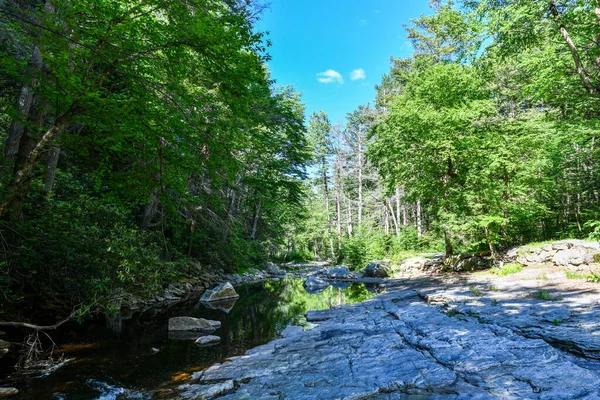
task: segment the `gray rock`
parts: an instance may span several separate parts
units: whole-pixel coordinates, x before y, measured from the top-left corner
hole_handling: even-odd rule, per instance
[[[598,399],[600,384],[598,375],[578,365],[543,340],[524,337],[507,328],[481,322],[473,318],[452,317],[423,302],[414,291],[406,290],[385,294],[359,304],[319,312],[321,318],[328,317],[311,330],[303,331],[295,329],[283,337],[193,375],[193,384],[180,388],[180,398],[199,398],[200,388],[194,392],[190,387],[205,388],[216,382],[236,382],[233,388],[221,393],[219,399],[381,399],[472,399],[515,398],[564,400],[575,398]],[[189,397],[190,391],[198,396]]]
[[[19,393],[19,390],[15,388],[11,387],[0,387],[0,397],[8,397],[16,395]]]
[[[282,270],[276,265],[273,263],[269,263],[271,262],[267,263],[265,268],[267,273],[272,274],[270,275],[282,276],[286,274],[286,272]]]
[[[319,322],[327,320],[332,318],[336,316],[338,313],[337,309],[331,309],[327,310],[312,310],[307,312],[306,315],[306,320],[309,322]]]
[[[389,276],[387,269],[383,264],[379,262],[373,261],[366,265],[363,271],[363,276],[368,277],[380,278],[384,278]]]
[[[303,284],[304,287],[307,292],[312,293],[318,293],[326,289],[329,285],[329,283],[323,279],[313,276],[309,276]]]
[[[227,299],[238,298],[239,296],[233,287],[230,282],[226,282],[219,285],[212,289],[206,291],[202,296],[200,300],[203,302],[208,302],[221,301]]]
[[[461,259],[456,262],[453,268],[456,271],[473,271],[485,269],[491,267],[491,260],[487,258],[483,257],[476,256],[472,256],[467,258]]]
[[[213,398],[233,389],[234,387],[234,382],[231,380],[220,383],[211,384],[205,385],[183,385],[178,388],[183,391],[179,395],[181,399],[205,400],[208,399]]]
[[[169,331],[193,331],[208,332],[212,332],[221,327],[221,321],[216,321],[208,320],[201,318],[197,318],[184,316],[182,317],[173,317],[169,319],[168,327]]]
[[[327,275],[329,278],[336,279],[343,279],[348,278],[352,275],[351,274],[347,266],[338,266],[327,271]]]
[[[200,346],[208,346],[212,345],[217,344],[220,342],[220,336],[208,335],[207,336],[203,336],[196,339],[195,343]]]
[[[559,266],[572,267],[578,267],[582,265],[582,264],[587,265],[593,262],[592,256],[584,247],[580,246],[575,246],[568,249],[560,250],[553,256],[552,261],[555,264]]]

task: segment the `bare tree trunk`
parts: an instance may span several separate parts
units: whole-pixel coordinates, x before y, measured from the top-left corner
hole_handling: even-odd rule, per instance
[[[392,207],[390,197],[386,198],[386,204],[389,208],[393,223],[394,223],[396,236],[400,237],[400,228],[398,220],[400,218],[394,212],[393,208]],[[397,213],[399,210],[399,208],[397,208]]]
[[[340,198],[342,194],[342,187],[341,166],[339,158],[339,152],[338,154],[338,158],[336,161],[336,212],[337,231],[338,245],[338,251],[341,250],[342,232],[341,200]]]
[[[390,231],[390,218],[388,204],[388,199],[386,199],[384,205],[384,231],[386,235],[389,235]]]
[[[351,239],[353,232],[352,217],[351,200],[346,195],[345,198],[345,202],[347,214],[347,219],[346,224],[347,222],[347,229],[348,235]]]
[[[423,233],[422,218],[421,201],[417,199],[416,206],[416,221],[418,237],[422,237]]]
[[[360,228],[362,222],[363,200],[363,159],[362,148],[362,144],[359,140],[358,147],[358,204],[358,224]]]
[[[22,122],[28,120],[34,96],[33,88],[37,85],[37,80],[34,76],[30,82],[25,84],[22,86],[18,102],[19,114],[19,120],[12,121],[5,144],[5,149],[4,151],[5,157],[10,163],[17,155],[21,138],[25,128]],[[29,73],[33,73],[37,70],[41,70],[43,67],[43,61],[38,47],[34,45],[33,53],[28,63],[28,67]]]
[[[252,240],[256,240],[256,236],[258,223],[260,216],[261,209],[263,201],[263,197],[260,197],[258,203],[257,202],[255,213],[253,219],[250,238]]]
[[[48,193],[52,191],[55,178],[56,174],[56,171],[61,150],[58,146],[53,146],[50,150],[48,154],[48,158],[47,162],[45,182],[44,184],[46,193]]]
[[[141,226],[141,230],[148,230],[151,222],[156,214],[159,204],[159,198],[158,194],[159,190],[155,188],[151,194],[150,202],[146,205],[143,216]]]

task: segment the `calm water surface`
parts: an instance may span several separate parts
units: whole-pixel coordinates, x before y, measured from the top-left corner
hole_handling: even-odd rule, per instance
[[[236,288],[240,297],[229,312],[207,308],[196,300],[181,302],[166,308],[156,308],[126,319],[70,327],[61,341],[60,351],[74,360],[48,376],[14,374],[0,382],[20,388],[22,394],[21,399],[61,399],[69,400],[90,399],[146,399],[159,398],[157,390],[170,388],[186,381],[192,373],[206,368],[229,357],[242,354],[249,349],[275,339],[287,325],[307,325],[304,316],[306,311],[362,301],[375,295],[375,290],[359,283],[341,284],[325,289],[322,293],[310,294],[303,289],[301,279],[287,279],[277,282],[270,281]],[[221,321],[222,327],[213,334],[221,336],[221,344],[209,347],[199,347],[191,340],[169,337],[167,329],[168,319],[174,316],[192,316]]]

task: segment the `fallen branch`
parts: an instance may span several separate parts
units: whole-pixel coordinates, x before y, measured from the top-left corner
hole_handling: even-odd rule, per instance
[[[73,313],[64,319],[59,321],[53,325],[43,326],[22,322],[0,322],[0,327],[4,326],[17,327],[31,329],[38,331],[45,330],[54,330],[74,318],[77,312],[73,312]]]

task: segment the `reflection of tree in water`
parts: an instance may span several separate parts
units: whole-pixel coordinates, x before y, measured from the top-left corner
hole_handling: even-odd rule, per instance
[[[301,324],[305,313],[310,310],[320,310],[344,304],[350,304],[365,300],[375,295],[367,290],[362,283],[351,283],[346,289],[331,287],[319,294],[310,294],[306,292],[302,284],[304,280],[290,279],[277,282],[270,281],[254,285],[248,285],[240,289],[240,299],[227,317],[228,337],[227,343],[230,347],[227,352],[229,355],[238,354],[246,349],[263,343],[276,337],[288,324]]]

